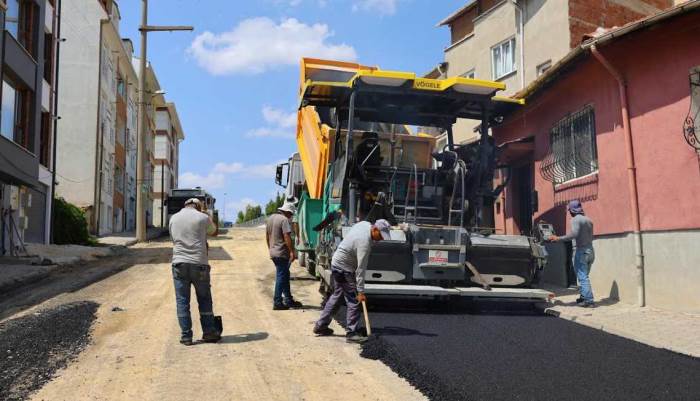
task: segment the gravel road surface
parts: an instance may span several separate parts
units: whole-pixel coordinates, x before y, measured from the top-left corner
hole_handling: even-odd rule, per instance
[[[244,401],[274,400],[341,401],[384,400],[417,401],[426,399],[423,395],[381,362],[362,358],[359,346],[345,343],[344,337],[317,338],[312,334],[313,322],[318,317],[321,298],[317,291],[318,283],[294,264],[292,288],[295,296],[308,307],[302,310],[272,311],[274,267],[267,254],[264,242],[264,229],[237,229],[210,241],[210,261],[212,265],[212,285],[215,313],[223,316],[224,326],[223,340],[217,344],[203,344],[187,347],[180,344],[170,263],[171,247],[168,241],[158,241],[132,247],[122,256],[104,260],[104,268],[112,275],[79,289],[64,283],[52,283],[52,291],[37,299],[43,309],[74,302],[90,301],[99,304],[93,326],[90,344],[49,382],[29,397],[34,400],[68,401],[123,400],[229,400]],[[23,304],[16,315],[30,316],[39,309]],[[193,322],[199,322],[196,303],[193,298]],[[200,328],[195,326],[195,337],[201,336]],[[338,333],[343,330],[334,324]],[[100,265],[89,266],[98,270]]]
[[[0,324],[0,400],[7,401],[24,400],[32,392],[37,390],[50,380],[58,370],[66,367],[69,362],[76,359],[78,355],[88,344],[90,331],[98,305],[91,302],[78,302],[62,305],[7,321]]]

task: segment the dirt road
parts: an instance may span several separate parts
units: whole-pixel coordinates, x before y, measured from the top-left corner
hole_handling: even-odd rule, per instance
[[[295,266],[293,274],[292,290],[296,298],[308,306],[308,310],[272,311],[273,265],[266,256],[262,229],[239,229],[211,241],[212,280],[215,312],[223,316],[225,329],[223,341],[218,344],[200,344],[190,347],[180,345],[169,262],[170,246],[166,240],[132,248],[130,252],[152,255],[145,262],[76,292],[62,294],[47,301],[37,307],[47,307],[73,301],[93,301],[100,304],[93,332],[93,342],[72,364],[33,396],[35,400],[314,400],[424,400],[421,394],[380,362],[360,358],[358,346],[345,343],[344,337],[316,338],[311,332],[313,322],[318,316],[319,295],[316,290],[318,284]],[[336,333],[343,335],[343,330],[334,322]],[[198,323],[198,315],[193,311],[193,320]],[[202,335],[196,326],[195,336]]]

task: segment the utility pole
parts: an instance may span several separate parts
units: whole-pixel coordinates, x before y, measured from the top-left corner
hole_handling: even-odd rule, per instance
[[[149,26],[147,22],[148,4],[148,0],[142,0],[142,21],[139,30],[141,34],[140,64],[139,79],[139,102],[138,106],[139,124],[137,147],[137,185],[136,208],[136,237],[138,242],[147,241],[145,211],[145,192],[146,188],[144,180],[144,165],[145,159],[144,155],[145,139],[147,134],[146,103],[146,80],[147,50],[147,36],[148,32],[161,31],[192,31],[194,28],[190,26]]]

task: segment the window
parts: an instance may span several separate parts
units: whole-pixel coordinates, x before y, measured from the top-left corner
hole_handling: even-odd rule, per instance
[[[475,79],[475,69],[473,68],[460,76],[471,79]]]
[[[116,166],[115,169],[115,178],[116,190],[119,194],[124,192],[124,182],[123,171],[120,166]]]
[[[29,91],[23,90],[16,86],[6,78],[3,80],[2,97],[2,110],[0,118],[1,127],[0,131],[3,136],[11,140],[28,149],[29,147],[28,113],[31,96]]]
[[[6,24],[6,29],[32,56],[36,57],[36,44],[37,46],[36,34],[38,25],[39,9],[33,1],[23,0],[9,0],[7,3],[7,9],[5,18]]]
[[[553,156],[551,169],[556,172],[553,180],[555,184],[561,183],[590,174],[598,170],[594,111],[592,106],[587,106],[582,110],[572,114],[559,121],[551,130],[550,143]]]
[[[537,77],[538,77],[544,74],[547,70],[551,68],[552,62],[551,64],[551,60],[549,60],[541,64],[536,67],[536,71]]]
[[[48,168],[50,163],[51,157],[51,120],[50,113],[46,112],[42,112],[41,119],[41,126],[40,149],[40,163],[44,166]]]
[[[492,73],[493,79],[499,79],[507,75],[516,71],[515,52],[515,38],[511,38],[491,48],[492,62]]]
[[[126,96],[126,87],[125,82],[120,76],[117,81],[117,93],[123,98],[127,97]]]
[[[6,25],[5,28],[13,37],[18,38],[19,34],[19,24],[20,4],[20,0],[7,0],[7,8],[5,17],[5,21]]]
[[[53,73],[54,61],[53,52],[54,50],[53,35],[47,33],[44,36],[45,40],[44,45],[44,78],[51,86],[53,83]]]

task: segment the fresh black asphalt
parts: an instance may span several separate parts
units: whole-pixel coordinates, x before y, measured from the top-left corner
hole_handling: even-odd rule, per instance
[[[700,400],[700,360],[645,345],[538,312],[529,307],[495,304],[485,304],[446,313],[427,309],[416,311],[398,311],[394,308],[370,311],[373,338],[363,346],[362,356],[381,360],[432,400]]]
[[[96,318],[97,304],[90,302],[79,302],[62,305],[49,310],[41,310],[32,314],[7,321],[0,325],[0,401],[15,401],[24,400],[50,380],[57,371],[64,367],[82,351],[89,342],[91,325]]]

